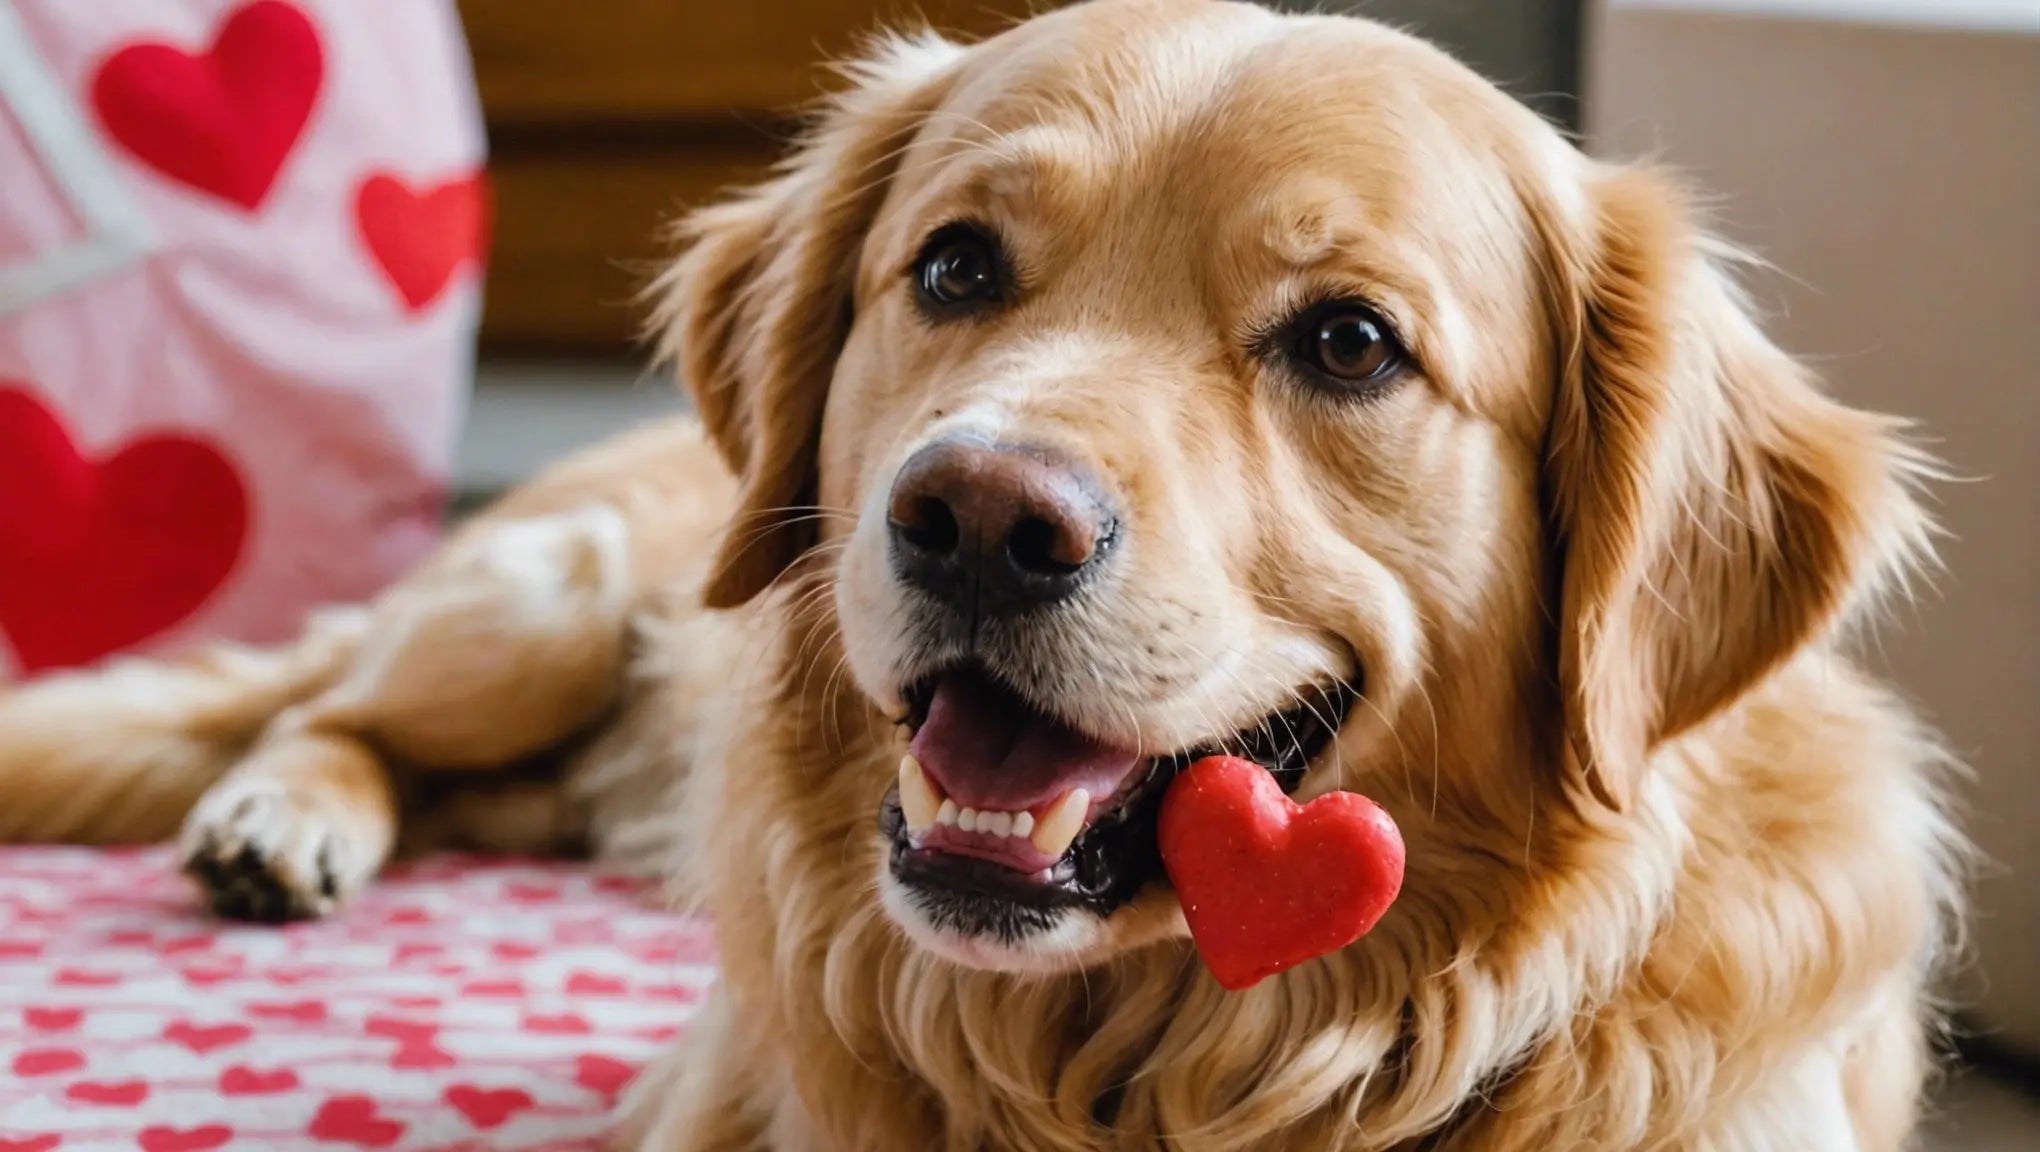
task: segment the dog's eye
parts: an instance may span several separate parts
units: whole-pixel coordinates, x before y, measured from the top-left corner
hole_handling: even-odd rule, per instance
[[[953,309],[985,304],[999,299],[1001,262],[995,242],[985,234],[968,226],[958,225],[939,230],[924,246],[914,265],[914,280],[920,296],[925,303],[940,309]]]
[[[1313,310],[1299,327],[1296,355],[1305,365],[1335,380],[1356,383],[1378,381],[1392,373],[1403,362],[1404,353],[1383,316],[1368,306],[1350,302],[1337,302]]]

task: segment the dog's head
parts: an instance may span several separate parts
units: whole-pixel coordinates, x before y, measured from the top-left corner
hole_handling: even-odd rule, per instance
[[[873,818],[890,844],[879,886],[889,912],[915,940],[964,964],[1021,969],[1088,964],[1182,926],[1157,860],[1153,814],[1173,771],[1201,751],[1224,749],[1258,760],[1300,795],[1343,787],[1388,794],[1525,793],[1620,811],[1635,803],[1653,747],[1716,713],[1833,625],[1917,546],[1924,523],[1905,491],[1909,461],[1885,423],[1831,403],[1757,330],[1672,186],[1656,174],[1592,163],[1520,106],[1428,45],[1357,19],[1279,16],[1244,4],[1118,1],[1068,8],[968,50],[933,39],[893,42],[862,67],[778,178],[690,218],[687,253],[661,283],[668,346],[744,493],[707,594],[722,607],[753,599],[804,557],[831,573],[836,627],[858,689],[909,730],[896,786],[872,780]]]

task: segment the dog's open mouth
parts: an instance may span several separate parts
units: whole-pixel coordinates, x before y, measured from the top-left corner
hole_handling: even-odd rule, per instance
[[[1328,744],[1355,698],[1345,683],[1300,689],[1296,706],[1234,733],[1171,754],[1154,757],[1096,739],[1042,710],[979,668],[962,667],[920,681],[907,694],[912,735],[897,784],[880,807],[880,827],[891,843],[890,869],[938,925],[975,935],[990,932],[1010,938],[1060,908],[1079,906],[1107,915],[1163,873],[1154,830],[1161,799],[1176,772],[1205,755],[1224,753],[1254,760],[1275,775],[1286,791],[1299,785],[1312,759]]]

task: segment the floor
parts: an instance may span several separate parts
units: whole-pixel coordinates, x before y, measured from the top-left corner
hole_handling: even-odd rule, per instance
[[[484,367],[459,455],[457,485],[462,492],[477,497],[516,482],[547,461],[647,419],[683,410],[685,403],[670,383],[628,368],[521,364]],[[1923,1146],[1924,1152],[2040,1152],[2040,1100],[1984,1076],[1964,1075],[1949,1083]]]
[[[1922,1146],[1923,1152],[2035,1152],[2040,1149],[2040,1101],[2002,1082],[1972,1073],[1955,1077],[1942,1092],[1938,1114],[1930,1124]]]

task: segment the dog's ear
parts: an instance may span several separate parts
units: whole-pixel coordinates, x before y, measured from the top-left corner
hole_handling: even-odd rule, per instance
[[[1583,219],[1545,228],[1556,253],[1552,277],[1561,364],[1545,452],[1547,512],[1560,568],[1558,662],[1571,774],[1605,805],[1625,810],[1653,747],[1710,717],[1926,558],[1932,526],[1913,494],[1931,462],[1904,443],[1899,422],[1846,407],[1827,397],[1809,373],[1764,336],[1724,266],[1732,253],[1694,228],[1681,189],[1654,171],[1595,167]]]
[[[845,69],[851,86],[828,104],[809,133],[773,178],[683,219],[676,230],[684,252],[653,285],[654,327],[661,359],[677,368],[716,447],[741,482],[738,511],[726,531],[704,595],[711,607],[732,607],[754,598],[814,542],[814,518],[797,507],[813,499],[815,462],[824,405],[835,362],[849,330],[852,279],[865,234],[883,200],[902,151],[939,98],[961,49],[935,36],[886,40],[862,62]]]

